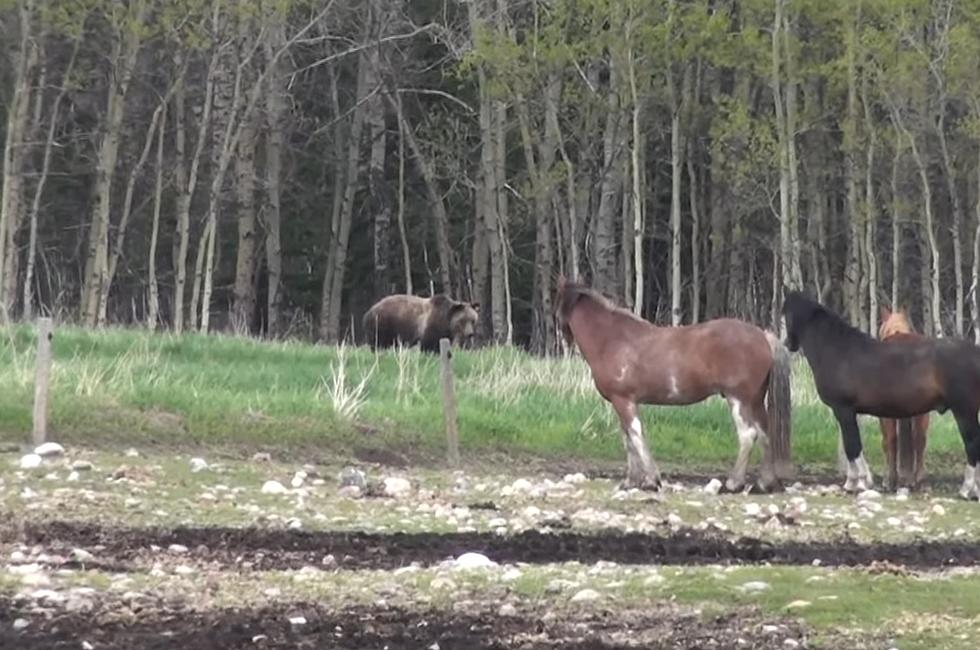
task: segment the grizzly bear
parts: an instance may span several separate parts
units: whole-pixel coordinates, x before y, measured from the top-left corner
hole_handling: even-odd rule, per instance
[[[449,338],[454,346],[468,345],[474,337],[479,316],[478,304],[456,301],[444,294],[440,294],[427,298],[403,294],[396,294],[385,297],[372,306],[363,317],[364,334],[368,344],[374,349],[392,346],[399,342],[409,347],[419,343],[422,350],[428,352],[438,352],[440,338]]]

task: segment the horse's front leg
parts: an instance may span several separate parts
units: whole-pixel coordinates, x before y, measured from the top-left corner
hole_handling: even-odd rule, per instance
[[[838,407],[833,410],[839,423],[846,457],[848,462],[847,475],[844,486],[845,491],[852,492],[861,492],[873,486],[873,477],[863,455],[862,445],[856,412],[852,409],[844,407]]]
[[[962,498],[972,500],[980,496],[980,425],[977,421],[977,412],[953,412],[963,440],[967,459],[964,475],[964,481],[959,492]]]
[[[621,486],[625,489],[632,488],[651,490],[659,490],[661,486],[661,477],[659,471],[650,454],[646,445],[636,403],[630,400],[622,399],[612,400],[612,404],[619,417],[623,431],[624,443],[627,455],[627,471],[626,478]]]
[[[879,422],[882,435],[882,445],[888,465],[888,486],[891,491],[897,488],[898,475],[897,470],[897,422],[895,419],[883,418],[879,418]]]

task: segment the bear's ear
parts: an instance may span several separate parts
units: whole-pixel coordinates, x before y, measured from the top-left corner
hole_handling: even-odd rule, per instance
[[[475,311],[479,312],[480,307],[480,303],[478,302],[474,302],[470,303],[470,305]]]

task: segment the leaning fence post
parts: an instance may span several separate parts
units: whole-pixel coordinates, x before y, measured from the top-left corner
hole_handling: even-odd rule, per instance
[[[47,317],[40,317],[37,324],[37,341],[35,387],[32,437],[34,445],[40,445],[46,441],[47,432],[48,402],[50,375],[52,360],[51,348],[53,335],[53,326],[52,319]]]
[[[456,402],[451,361],[450,340],[446,338],[441,338],[439,343],[441,367],[442,394],[447,442],[447,454],[449,465],[454,468],[458,466],[460,460]]]

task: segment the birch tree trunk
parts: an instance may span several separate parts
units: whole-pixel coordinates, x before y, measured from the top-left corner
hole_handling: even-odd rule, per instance
[[[900,219],[900,209],[899,176],[901,157],[900,142],[896,141],[892,162],[891,179],[891,193],[892,203],[891,208],[892,260],[891,309],[900,309],[900,292],[902,267],[901,263],[902,253],[902,225]]]
[[[31,36],[34,11],[34,0],[23,0],[18,4],[20,29],[20,39],[13,95],[7,109],[7,120],[3,158],[2,194],[0,194],[0,275],[4,276],[0,282],[0,322],[5,322],[9,319],[15,297],[19,258],[16,236],[21,224],[24,193],[22,171],[27,132],[29,127],[30,90],[38,55],[37,48]]]
[[[846,312],[851,323],[857,323],[861,317],[859,289],[860,277],[860,249],[858,243],[861,239],[858,198],[859,170],[857,160],[858,116],[858,85],[856,58],[857,41],[856,26],[852,25],[847,30],[847,104],[843,138],[846,176],[847,206],[847,217],[849,233],[843,283],[843,292]],[[860,7],[858,7],[855,23],[860,20]]]
[[[340,314],[343,284],[355,197],[359,183],[359,162],[362,136],[365,119],[365,98],[372,87],[367,63],[362,52],[358,66],[357,87],[349,136],[347,140],[347,156],[342,197],[328,255],[321,306],[319,337],[322,342],[335,343],[339,340]]]
[[[254,118],[244,117],[235,158],[235,205],[237,213],[237,250],[235,278],[233,291],[232,326],[238,334],[247,336],[253,332],[253,323],[257,300],[255,278],[257,270],[260,233],[258,231],[255,199],[256,157],[258,134],[258,126]]]
[[[410,125],[405,117],[399,93],[395,108],[400,125],[401,133],[411,151],[417,167],[422,176],[428,201],[433,212],[433,223],[440,265],[439,274],[443,292],[453,295],[456,285],[451,281],[452,257],[448,234],[448,216],[434,169],[422,150]],[[384,96],[391,99],[391,92]]]
[[[878,331],[879,304],[878,299],[878,266],[876,252],[876,227],[877,215],[875,207],[874,180],[873,176],[877,142],[875,128],[872,115],[872,108],[868,98],[867,87],[867,77],[863,76],[861,90],[861,98],[864,109],[866,137],[865,186],[864,206],[865,210],[865,249],[867,274],[869,307],[867,311],[869,327],[867,332],[872,336],[876,336]]]
[[[621,186],[619,175],[618,155],[626,141],[626,135],[621,133],[619,127],[620,117],[619,94],[616,87],[618,71],[611,56],[609,62],[609,86],[606,96],[606,113],[602,139],[602,163],[599,201],[592,230],[592,260],[594,267],[594,285],[597,290],[608,295],[617,295],[616,250],[615,223],[617,202]]]
[[[405,131],[402,114],[401,96],[397,95],[398,145],[398,185],[397,208],[397,221],[402,253],[402,264],[405,294],[414,295],[410,249],[406,229],[405,216]]]
[[[382,82],[380,68],[381,58],[380,45],[367,49],[366,62],[372,77],[373,93],[367,101],[366,120],[370,145],[367,176],[369,203],[373,219],[373,251],[374,273],[373,293],[375,301],[392,293],[390,273],[390,234],[392,211],[392,203],[385,175],[387,139]],[[380,27],[386,23],[387,13],[385,0],[372,0],[370,9]]]
[[[82,304],[83,322],[88,328],[97,325],[102,295],[108,291],[108,236],[111,211],[112,183],[118,155],[125,107],[125,99],[141,45],[142,27],[148,13],[148,6],[141,0],[127,10],[133,14],[134,23],[125,22],[120,27],[121,32],[114,42],[111,58],[113,68],[109,76],[108,86],[105,131],[99,147],[96,178],[95,199],[92,213],[86,267],[87,271]]]
[[[267,277],[267,319],[266,331],[269,338],[279,338],[281,322],[282,251],[281,238],[281,193],[282,155],[285,144],[284,119],[286,112],[284,97],[286,90],[286,82],[281,63],[275,62],[268,77],[268,90],[266,98],[266,124],[268,132],[265,142],[265,166],[266,200],[263,223],[265,234],[265,250]],[[281,19],[274,17],[271,21],[270,36],[264,43],[266,61],[274,61],[274,50],[283,45],[285,39]]]
[[[975,201],[975,213],[976,223],[974,228],[973,245],[973,256],[971,272],[971,289],[970,293],[973,322],[973,335],[975,344],[980,345],[980,298],[978,294],[980,290],[980,164],[977,168],[977,185],[978,191]],[[980,116],[980,105],[975,105],[974,114]]]
[[[71,56],[66,66],[58,93],[51,105],[47,132],[40,174],[34,192],[29,218],[29,235],[23,292],[23,321],[33,321],[34,305],[34,278],[37,252],[38,230],[41,202],[49,173],[56,132],[59,125],[59,117],[61,105],[68,91],[71,77],[74,70],[82,39],[78,38],[74,42]],[[43,91],[38,95],[43,98]]]
[[[158,130],[156,157],[156,173],[151,230],[148,254],[148,281],[149,289],[147,327],[152,330],[157,329],[159,322],[159,288],[156,269],[156,260],[162,202],[164,171],[164,152],[167,118],[167,103],[164,103],[160,126]]]

